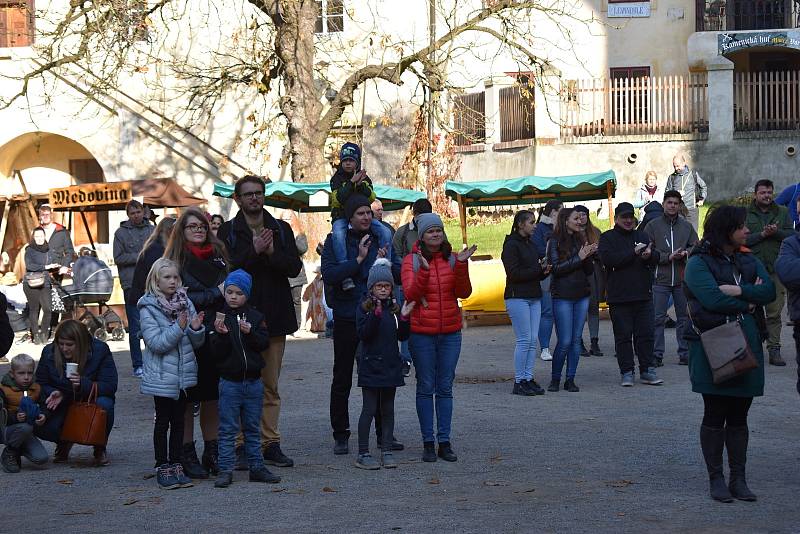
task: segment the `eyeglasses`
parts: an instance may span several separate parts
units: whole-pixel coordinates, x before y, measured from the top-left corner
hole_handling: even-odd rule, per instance
[[[250,192],[240,193],[238,196],[243,199],[252,199],[260,197],[264,195],[264,191],[254,191]]]
[[[204,233],[208,231],[208,229],[205,225],[199,224],[190,224],[185,227],[186,230],[188,230],[193,233]]]

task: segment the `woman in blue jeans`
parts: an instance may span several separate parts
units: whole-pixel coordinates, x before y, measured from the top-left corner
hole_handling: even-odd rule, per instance
[[[571,392],[578,392],[579,388],[574,381],[580,356],[583,326],[586,319],[591,291],[589,279],[593,272],[592,258],[597,253],[598,245],[587,243],[582,230],[582,217],[580,212],[570,208],[560,210],[553,235],[547,245],[548,261],[552,269],[551,293],[553,300],[553,309],[557,338],[557,344],[552,363],[552,378],[547,390],[551,392],[559,391],[561,376],[565,360],[567,361],[567,373],[564,389]]]
[[[516,339],[514,358],[515,376],[512,394],[529,396],[544,394],[544,389],[534,380],[533,375],[541,312],[541,302],[542,292],[539,281],[549,273],[549,268],[542,269],[536,249],[530,238],[535,226],[535,216],[532,211],[522,210],[517,213],[513,222],[511,232],[505,239],[501,257],[506,275],[506,283],[504,297],[507,311],[511,319]]]
[[[420,239],[403,261],[402,280],[406,301],[418,303],[411,314],[411,332],[409,346],[416,372],[416,406],[424,445],[423,462],[434,462],[438,459],[434,440],[439,442],[438,457],[451,462],[458,461],[451,445],[450,435],[453,406],[452,390],[457,362],[460,354],[462,322],[458,299],[468,297],[472,292],[467,261],[476,249],[474,245],[455,254],[446,239],[443,223],[437,214],[430,213],[417,216],[417,223]],[[435,407],[437,432],[435,437],[433,425]]]

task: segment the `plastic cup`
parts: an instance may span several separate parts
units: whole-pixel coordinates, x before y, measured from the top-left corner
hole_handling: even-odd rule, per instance
[[[66,365],[66,372],[67,376],[73,375],[77,375],[78,373],[78,364],[69,362]]]

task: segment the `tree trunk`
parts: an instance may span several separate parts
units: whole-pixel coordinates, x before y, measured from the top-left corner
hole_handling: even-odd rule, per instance
[[[276,27],[275,52],[281,63],[280,76],[283,92],[279,105],[287,121],[287,130],[290,147],[292,181],[297,182],[312,182],[326,180],[323,150],[328,132],[317,132],[322,109],[321,97],[323,88],[317,87],[314,74],[314,34],[316,18],[316,3],[312,0],[295,0],[279,2],[274,2],[270,8],[270,15]]]

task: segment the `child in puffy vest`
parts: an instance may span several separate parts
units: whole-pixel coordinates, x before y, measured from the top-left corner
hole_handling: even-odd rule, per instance
[[[145,344],[142,379],[140,390],[143,394],[153,395],[155,408],[155,421],[153,433],[157,484],[164,489],[184,488],[193,486],[181,463],[184,432],[184,416],[187,400],[186,390],[197,384],[197,365],[194,350],[200,348],[205,341],[204,312],[197,313],[182,284],[177,263],[165,258],[160,258],[152,266],[147,277],[145,294],[140,298],[137,304],[140,316],[141,334]]]
[[[333,252],[337,262],[342,263],[347,261],[346,240],[349,223],[348,217],[344,209],[348,199],[355,193],[366,197],[371,203],[376,197],[371,180],[367,175],[365,169],[361,169],[361,149],[357,144],[348,142],[343,144],[340,153],[340,163],[330,182],[332,195],[330,200],[331,210]],[[385,250],[390,259],[392,252],[392,232],[377,219],[372,219],[371,230],[379,239],[379,246]],[[342,289],[346,291],[353,289],[355,285],[351,278],[347,278],[342,283]]]
[[[240,268],[229,274],[224,282],[223,294],[226,303],[222,311],[217,313],[213,331],[209,337],[220,375],[218,408],[219,414],[219,473],[214,485],[218,488],[228,487],[232,483],[235,464],[235,443],[237,434],[242,431],[251,482],[278,483],[281,479],[266,468],[261,450],[260,433],[264,388],[261,376],[264,360],[261,354],[269,346],[269,334],[266,327],[263,314],[247,304],[252,288],[252,279],[249,273]]]
[[[6,445],[0,458],[3,470],[8,473],[18,473],[21,468],[21,455],[36,465],[41,465],[47,462],[48,454],[41,442],[34,435],[35,427],[43,425],[49,413],[45,406],[45,400],[41,393],[41,387],[34,382],[35,362],[29,354],[20,354],[11,359],[10,371],[4,375],[0,381],[0,440]]]
[[[410,332],[409,317],[416,303],[406,301],[400,309],[393,297],[394,282],[391,269],[391,262],[385,258],[378,258],[369,271],[366,297],[356,311],[356,329],[361,342],[358,356],[358,386],[362,388],[363,404],[358,426],[359,453],[355,465],[363,469],[396,468],[392,453],[394,427],[394,400],[397,387],[404,385],[402,361],[397,342],[408,339]],[[382,432],[381,441],[382,451],[380,464],[369,454],[369,436],[372,422],[379,412],[381,416]]]

